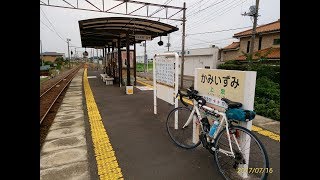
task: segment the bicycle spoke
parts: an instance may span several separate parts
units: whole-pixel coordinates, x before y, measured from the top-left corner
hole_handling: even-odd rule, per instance
[[[266,164],[266,155],[261,148],[261,146],[252,134],[250,134],[250,131],[246,131],[241,128],[231,127],[230,132],[232,129],[240,133],[240,138],[245,138],[245,141],[239,141],[239,138],[231,138],[231,145],[234,152],[235,158],[227,158],[228,156],[221,154],[224,154],[216,150],[216,161],[220,171],[223,172],[223,176],[227,179],[243,179],[238,172],[236,168],[234,163],[236,163],[240,166],[245,158],[249,157],[248,162],[244,162],[247,164],[248,168],[252,168],[256,167],[257,168],[268,167],[268,164]],[[230,149],[229,141],[226,130],[223,130],[218,136],[216,140],[216,146],[222,149],[223,148]],[[250,178],[256,179],[260,179],[267,176],[266,172],[260,173],[250,174]],[[240,152],[237,145],[236,141],[238,142],[240,147],[242,147]],[[230,133],[231,136],[235,133]],[[250,145],[250,147],[246,146]],[[250,144],[247,143],[250,142]]]
[[[199,145],[200,143],[201,142],[193,143],[192,139],[193,127],[193,121],[190,122],[189,125],[182,129],[183,125],[187,122],[189,115],[190,117],[191,110],[187,108],[181,107],[180,107],[171,111],[167,118],[167,123],[166,121],[167,126],[167,130],[170,136],[170,137],[178,146],[189,149],[189,148],[193,148]],[[178,110],[178,129],[174,129],[175,121],[175,114]]]

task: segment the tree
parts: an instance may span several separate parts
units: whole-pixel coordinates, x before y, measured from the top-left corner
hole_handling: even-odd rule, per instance
[[[64,61],[63,57],[57,57],[55,61],[55,62],[57,65],[61,65],[65,62]]]
[[[53,66],[53,62],[49,61],[45,61],[44,64],[45,65],[50,65],[52,67]]]
[[[240,52],[246,57],[246,60],[250,63],[251,63],[253,59],[253,55],[249,53],[246,53],[243,51]]]

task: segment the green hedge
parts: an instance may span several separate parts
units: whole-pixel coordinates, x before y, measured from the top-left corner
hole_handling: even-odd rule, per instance
[[[252,64],[247,63],[243,64],[239,64],[236,62],[232,61],[224,64],[219,65],[218,68],[219,69],[235,70],[248,71],[257,71],[257,79],[258,79],[265,76],[266,77],[277,83],[280,83],[280,65],[276,64],[255,63],[250,63]]]
[[[144,63],[136,63],[136,68],[137,72],[144,72]],[[153,70],[153,63],[151,62],[149,62],[148,66],[148,70],[149,72]]]
[[[280,64],[260,63],[241,63],[234,61],[230,61],[220,65],[219,64],[218,69],[234,70],[249,71],[257,71],[257,75],[255,95],[255,99],[254,108],[257,114],[276,120],[280,121]]]

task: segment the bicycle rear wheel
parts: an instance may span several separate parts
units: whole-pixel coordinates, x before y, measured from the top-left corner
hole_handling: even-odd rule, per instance
[[[269,162],[267,154],[265,149],[261,142],[252,132],[245,128],[238,126],[233,126],[229,128],[231,144],[233,151],[235,154],[235,158],[229,156],[217,150],[215,152],[215,160],[219,169],[219,170],[225,179],[230,179],[234,180],[241,179],[259,179],[265,180],[268,174],[272,169],[269,168]],[[230,148],[226,128],[218,134],[214,144],[215,148],[219,148],[227,151],[231,151]],[[236,142],[237,141],[241,149],[240,151],[237,145]],[[249,159],[245,158],[249,156]]]
[[[191,113],[191,109],[184,107],[180,107],[173,109],[169,114],[167,118],[166,125],[168,133],[170,137],[176,145],[186,149],[191,149],[196,147],[200,144],[200,140],[195,143],[192,141],[193,129],[193,121],[191,121],[189,125],[187,127],[183,128],[182,128],[187,121]],[[176,130],[175,126],[175,116],[176,112],[178,115],[178,125]],[[194,116],[196,118],[197,118],[195,114]]]

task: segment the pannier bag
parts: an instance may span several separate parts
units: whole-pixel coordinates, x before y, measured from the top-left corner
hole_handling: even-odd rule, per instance
[[[242,121],[249,121],[253,119],[254,119],[254,118],[256,114],[254,111],[241,109],[233,108],[235,109],[229,109],[226,111],[226,115],[228,119],[232,119]]]

